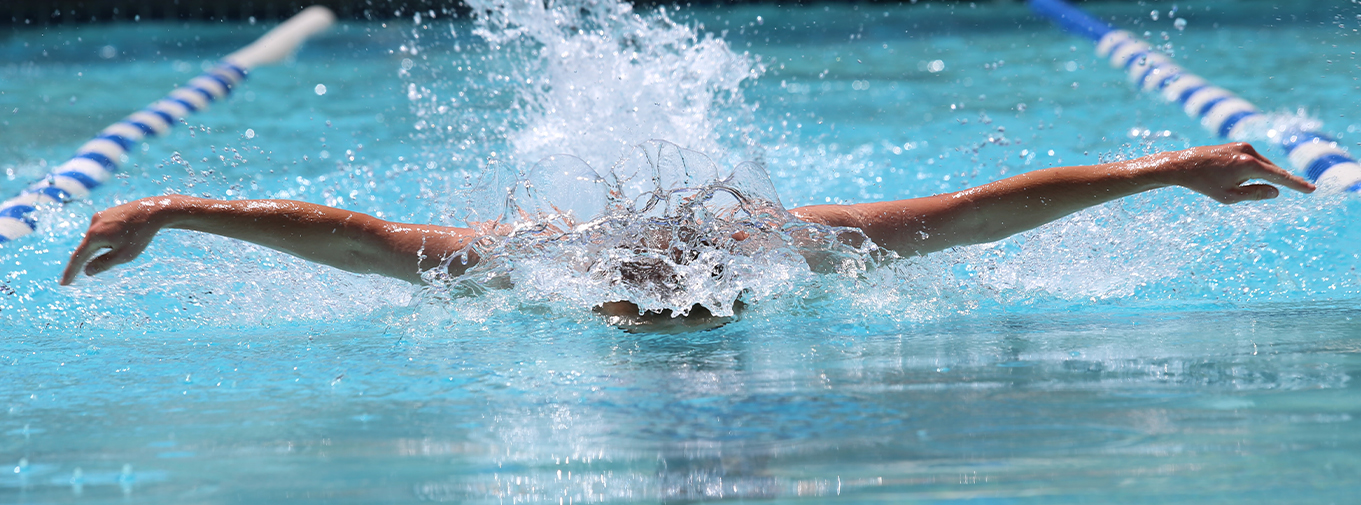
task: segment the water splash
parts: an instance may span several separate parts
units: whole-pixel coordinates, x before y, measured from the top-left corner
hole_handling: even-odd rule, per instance
[[[453,148],[437,149],[441,156],[466,152],[472,135],[481,155],[494,155],[496,144],[509,147],[499,157],[526,164],[554,155],[572,155],[595,167],[608,166],[642,142],[660,138],[706,154],[728,165],[755,158],[751,109],[742,99],[742,86],[764,71],[758,60],[733,51],[723,39],[699,34],[694,27],[673,20],[665,8],[641,14],[626,2],[536,2],[521,0],[479,0],[468,3],[473,12],[472,37],[459,36],[456,23],[450,44],[431,43],[421,58],[428,58],[431,51],[448,51],[448,61],[429,64],[433,67],[452,67],[464,73],[463,89],[442,91],[446,95],[458,95],[444,101],[433,97],[448,79],[435,72],[411,81],[412,94],[424,121]],[[468,132],[456,120],[471,113],[480,114],[488,133]],[[483,103],[502,109],[493,113],[474,111]]]
[[[1241,128],[1234,132],[1232,140],[1258,142],[1268,145],[1275,145],[1277,141],[1277,136],[1285,132],[1298,131],[1313,132],[1322,131],[1323,123],[1317,118],[1310,115],[1303,108],[1293,112],[1281,111],[1265,113],[1264,120],[1248,122]]]
[[[717,316],[731,316],[738,299],[753,302],[770,299],[816,279],[815,270],[855,277],[877,262],[878,249],[857,230],[832,228],[799,221],[783,208],[765,170],[757,163],[744,163],[726,171],[702,154],[660,140],[640,145],[601,175],[579,158],[564,155],[546,157],[507,191],[494,220],[479,225],[493,231],[475,246],[483,262],[458,279],[441,279],[435,271],[428,278],[476,291],[513,285],[519,299],[535,303],[557,302],[584,309],[615,301],[630,301],[643,310],[684,315],[700,304]]]
[[[476,209],[467,219],[525,226],[501,244],[510,259],[466,283],[486,290],[495,274],[517,286],[479,299],[425,304],[403,283],[336,272],[228,241],[185,234],[159,242],[147,257],[90,283],[59,289],[51,284],[75,241],[45,238],[6,248],[0,257],[11,268],[0,290],[0,318],[24,328],[88,325],[108,328],[187,327],[218,323],[235,326],[244,315],[257,325],[320,320],[407,317],[405,310],[439,312],[474,321],[537,304],[565,303],[580,308],[613,298],[650,296],[649,307],[683,307],[687,302],[725,304],[742,295],[799,302],[765,304],[772,315],[788,308],[860,320],[867,313],[908,321],[928,320],[987,307],[1035,307],[1040,310],[1105,302],[1174,305],[1202,300],[1244,302],[1339,298],[1361,291],[1353,254],[1323,237],[1351,237],[1345,217],[1354,205],[1301,202],[1220,208],[1196,196],[1167,192],[1083,213],[1006,242],[959,249],[867,269],[855,251],[834,254],[819,268],[811,268],[784,216],[764,217],[774,236],[754,258],[730,258],[761,241],[695,242],[694,236],[725,238],[756,223],[714,225],[705,206],[684,218],[684,201],[709,191],[712,203],[731,198],[727,190],[706,186],[732,175],[713,166],[757,169],[767,160],[789,204],[821,203],[824,195],[862,201],[918,196],[994,179],[1006,167],[1024,171],[1015,155],[1042,147],[1019,117],[1008,124],[1015,147],[992,143],[994,124],[970,139],[930,134],[875,133],[873,142],[814,136],[772,139],[766,153],[753,137],[757,107],[748,97],[778,103],[751,90],[762,61],[672,19],[670,11],[641,13],[614,2],[536,4],[481,1],[474,20],[419,22],[420,38],[389,64],[408,75],[399,95],[414,109],[411,122],[384,108],[390,122],[402,124],[435,160],[416,160],[407,147],[344,144],[335,139],[369,126],[370,110],[319,140],[299,141],[298,152],[266,152],[263,133],[238,146],[255,165],[237,166],[208,145],[161,163],[193,162],[194,175],[163,183],[158,172],[132,173],[114,198],[127,199],[172,189],[222,198],[234,182],[238,196],[295,198],[343,206],[400,221],[462,223],[462,208]],[[690,154],[654,156],[666,163],[685,159],[686,170],[658,172],[691,176],[683,182],[625,177],[621,156],[651,170],[638,143],[664,137],[718,162],[690,163]],[[650,287],[683,287],[685,295],[627,285],[625,272],[648,261],[678,277]],[[43,221],[66,237],[78,236],[94,209],[78,206]],[[731,284],[690,289],[720,265],[743,278]],[[995,151],[996,167],[975,178],[979,161],[968,159],[979,144]],[[603,253],[594,278],[589,263],[557,263],[554,259],[592,250]],[[305,163],[321,147],[353,163]],[[763,176],[761,188],[736,190],[781,205]],[[680,244],[687,264],[659,251],[659,244]],[[15,178],[35,178],[36,163],[14,165]],[[210,168],[233,174],[232,180],[204,176]],[[198,132],[197,141],[228,134],[215,130]],[[666,195],[645,209],[654,190]],[[611,212],[628,218],[595,221]],[[453,192],[465,174],[472,182]],[[432,35],[448,27],[449,40]],[[542,158],[541,167],[519,172]]]

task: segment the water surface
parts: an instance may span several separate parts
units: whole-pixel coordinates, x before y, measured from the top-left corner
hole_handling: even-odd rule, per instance
[[[410,221],[456,225],[497,208],[481,189],[528,171],[544,156],[569,154],[602,171],[643,142],[659,138],[702,153],[726,171],[748,161],[764,166],[784,206],[925,196],[1047,166],[1088,163],[1216,142],[1179,111],[1133,91],[1083,41],[1067,37],[1009,5],[747,7],[636,13],[599,3],[591,11],[508,9],[480,25],[437,12],[399,22],[343,24],[281,67],[261,68],[228,100],[134,151],[119,178],[85,201],[41,214],[41,233],[1,247],[0,386],[0,494],[12,502],[261,503],[274,501],[544,503],[740,500],[882,502],[1347,502],[1361,487],[1356,411],[1358,256],[1354,198],[1286,195],[1274,202],[1228,207],[1175,188],[1094,209],[1008,240],[847,272],[764,279],[771,294],[721,330],[676,335],[630,334],[606,325],[578,301],[537,296],[531,284],[469,298],[314,266],[268,250],[186,232],[168,232],[137,262],[65,289],[54,282],[91,213],[122,201],[170,192],[225,198],[295,198]],[[135,23],[13,31],[0,46],[0,149],[11,192],[47,172],[98,129],[196,75],[203,65],[259,36],[266,26]],[[1323,5],[1287,10],[1262,2],[1093,7],[1169,48],[1183,65],[1269,110],[1315,118],[1346,143],[1355,132],[1355,7]]]

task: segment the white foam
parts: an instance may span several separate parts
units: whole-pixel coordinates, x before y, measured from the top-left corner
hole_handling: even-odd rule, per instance
[[[647,310],[685,314],[697,303],[719,316],[731,315],[738,298],[750,302],[773,298],[814,277],[814,268],[856,276],[873,264],[874,246],[864,239],[849,241],[866,245],[858,249],[842,242],[847,232],[794,220],[780,205],[765,170],[751,163],[724,170],[701,154],[661,141],[642,145],[600,175],[576,158],[548,158],[512,187],[500,216],[513,232],[506,236],[490,236],[477,252],[485,260],[454,285],[476,284],[479,291],[510,283],[521,299],[588,308],[607,302],[628,300]]]
[[[761,69],[746,56],[733,51],[723,39],[700,35],[695,28],[673,21],[662,8],[647,14],[637,14],[627,2],[548,3],[520,0],[475,0],[469,5],[480,12],[477,34],[510,55],[512,45],[528,58],[508,74],[519,89],[523,125],[507,134],[515,160],[531,163],[552,155],[567,154],[579,157],[592,167],[608,167],[635,146],[652,139],[663,139],[726,162],[737,161],[727,157],[732,147],[724,140],[735,127],[729,117],[744,114],[741,83],[758,75]]]

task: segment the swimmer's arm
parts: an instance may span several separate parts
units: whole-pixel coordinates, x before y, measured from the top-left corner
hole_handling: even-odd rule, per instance
[[[470,229],[389,222],[364,214],[302,202],[283,200],[247,200],[225,201],[173,195],[147,198],[111,208],[96,214],[84,239],[74,252],[61,278],[61,285],[70,284],[83,266],[87,275],[94,275],[136,258],[150,243],[158,231],[165,228],[185,229],[216,234],[261,245],[308,260],[359,273],[374,273],[418,283],[422,282],[420,272],[440,265],[444,259],[461,251],[475,236]],[[450,274],[460,274],[477,259],[470,256],[467,266],[459,261],[450,262]]]
[[[959,192],[906,200],[848,205],[821,205],[792,209],[792,213],[807,221],[829,225],[859,228],[876,243],[905,256],[925,254],[955,246],[991,242],[1040,226],[1085,208],[1165,186],[1183,186],[1227,204],[1277,197],[1278,189],[1268,184],[1244,184],[1251,179],[1260,179],[1305,193],[1314,191],[1314,186],[1269,161],[1244,142],[1217,146],[1207,146],[1149,156],[1133,160],[1089,166],[1057,167],[1035,171]]]

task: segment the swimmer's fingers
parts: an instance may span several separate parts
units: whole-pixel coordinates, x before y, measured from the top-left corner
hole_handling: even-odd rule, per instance
[[[92,235],[88,235],[82,243],[73,253],[71,258],[64,270],[60,281],[60,285],[70,285],[75,279],[78,273],[83,270],[86,274],[91,276],[104,272],[117,265],[129,262],[141,254],[147,246],[148,242],[131,242],[116,244],[96,238],[92,241]]]
[[[1310,193],[1317,189],[1315,185],[1310,183],[1306,180],[1264,159],[1259,172],[1254,178],[1259,178],[1302,193]]]
[[[1230,204],[1239,202],[1274,198],[1280,194],[1271,184],[1308,194],[1316,189],[1314,185],[1282,168],[1259,154],[1248,143],[1235,143],[1216,146],[1208,146],[1186,150],[1175,155],[1174,170],[1178,175],[1175,183],[1211,197],[1222,203]],[[1246,184],[1252,180],[1262,180],[1270,184]]]
[[[85,238],[73,253],[61,276],[60,285],[70,285],[74,280],[78,272],[97,254],[102,250],[111,246],[104,244],[96,244],[92,243],[91,236],[87,234]]]
[[[1315,186],[1304,179],[1279,166],[1255,150],[1251,144],[1244,142],[1238,142],[1224,146],[1237,153],[1232,158],[1236,165],[1247,168],[1244,181],[1248,179],[1261,179],[1299,192],[1308,193],[1314,191]]]
[[[139,256],[146,247],[147,243],[136,243],[132,244],[126,244],[121,247],[116,247],[102,254],[95,257],[86,264],[84,270],[87,275],[93,276],[108,270],[115,266],[129,262]]]
[[[126,205],[96,213],[92,218],[90,227],[81,243],[72,254],[71,258],[62,275],[60,283],[68,286],[83,268],[87,275],[95,275],[119,264],[125,263],[137,257],[151,242],[158,230],[159,225],[149,223],[145,216],[136,215],[128,216]]]
[[[1279,190],[1274,186],[1267,184],[1250,184],[1233,188],[1227,191],[1223,197],[1216,199],[1226,204],[1230,204],[1248,201],[1255,201],[1266,200],[1276,198],[1279,194]]]

